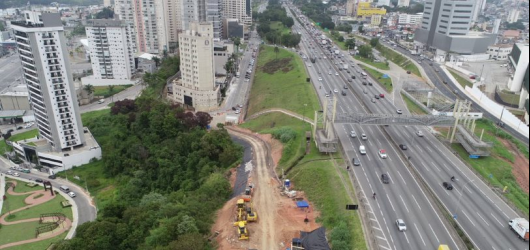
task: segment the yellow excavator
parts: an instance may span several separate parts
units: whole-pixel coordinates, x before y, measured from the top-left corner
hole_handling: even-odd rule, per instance
[[[239,222],[235,222],[234,225],[235,226],[237,227],[238,237],[239,235],[239,240],[247,240],[249,239],[249,235],[248,231],[246,227],[247,222],[245,221],[237,221]]]
[[[257,222],[258,218],[258,214],[257,213],[253,208],[252,202],[251,204],[250,202],[250,206],[247,207],[247,212],[246,210],[247,216],[247,221],[250,222]]]

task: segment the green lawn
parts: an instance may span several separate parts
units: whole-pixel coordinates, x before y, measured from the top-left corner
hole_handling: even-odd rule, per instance
[[[61,202],[67,200],[60,195],[56,195],[53,199],[43,204],[38,205],[18,212],[14,214],[14,217],[10,218],[6,218],[6,221],[11,221],[9,222],[15,221],[33,218],[39,218],[41,214],[54,213],[61,213],[73,221],[72,210],[70,207],[64,208],[62,207]]]
[[[258,58],[256,73],[250,95],[250,101],[248,114],[251,115],[265,109],[276,108],[283,108],[307,116],[312,116],[313,112],[320,109],[320,105],[315,91],[311,83],[306,81],[308,76],[305,69],[303,62],[295,53],[280,48],[277,56],[274,52],[274,46],[260,46],[261,51]]]
[[[448,69],[451,74],[457,81],[461,86],[465,88],[467,86],[472,87],[473,85],[473,83],[465,78],[461,76],[456,72],[454,70]]]
[[[422,76],[420,71],[419,69],[413,62],[409,61],[403,65],[403,68],[407,71],[411,71],[411,73],[420,77]]]
[[[418,105],[405,95],[403,94],[401,94],[403,99],[407,106],[407,108],[411,114],[424,115],[428,114],[420,107]]]
[[[9,250],[40,250],[47,249],[50,245],[59,241],[65,238],[67,234],[67,232],[64,233],[53,238],[33,243],[7,248]]]
[[[0,245],[6,244],[8,243],[31,239],[35,238],[35,229],[41,225],[38,221],[34,222],[31,222],[12,225],[7,225],[9,226],[3,225],[0,229]]]
[[[4,205],[3,205],[1,214],[3,215],[4,214],[22,207],[27,206],[27,204],[23,201],[30,195],[26,195],[16,196],[10,195],[6,193],[6,200],[4,201]]]
[[[15,142],[19,141],[36,137],[38,134],[38,129],[34,129],[25,132],[13,135],[9,138],[10,141],[14,141]]]
[[[351,201],[345,188],[352,190],[351,184],[346,172],[342,169],[340,173],[344,178],[347,183],[348,187],[343,185],[337,172],[331,161],[317,161],[297,166],[289,173],[288,177],[294,184],[298,188],[304,191],[308,198],[320,213],[318,221],[324,225],[328,230],[332,230],[339,222],[345,222],[350,230],[352,239],[349,245],[351,249],[361,250],[362,249],[367,249],[365,242],[359,214],[357,211],[347,211],[344,209]]]
[[[29,183],[27,183],[16,180],[18,185],[16,186],[15,191],[18,193],[23,193],[30,192],[34,191],[43,190],[43,187],[37,185],[37,186],[32,187],[25,185]],[[6,176],[6,181],[11,181],[14,179],[7,178]]]
[[[277,21],[274,21],[270,23],[270,27],[272,30],[276,30],[280,32],[282,35],[285,34],[290,34],[291,32],[292,31],[281,22]],[[279,40],[277,43],[279,44]]]
[[[529,214],[529,195],[522,190],[516,181],[512,171],[512,165],[515,159],[513,153],[508,150],[499,140],[498,138],[504,138],[516,144],[521,152],[528,158],[528,149],[526,146],[510,135],[500,130],[496,136],[496,129],[493,123],[488,120],[481,120],[477,122],[477,127],[475,133],[479,136],[483,129],[485,129],[484,140],[493,142],[494,146],[491,156],[478,159],[470,159],[468,154],[460,144],[452,144],[453,149],[459,153],[461,157],[494,186],[501,189],[505,186],[507,186],[509,192],[504,195],[517,206],[527,217]]]
[[[367,64],[382,70],[388,70],[390,69],[388,65],[384,62],[375,62],[365,58],[361,57],[358,55],[357,55],[354,57],[355,59]]]
[[[112,92],[109,91],[109,87],[107,86],[94,86],[94,96],[102,96],[105,98],[110,97],[110,96],[118,93],[128,88],[134,86],[132,85],[114,85],[114,88]]]
[[[393,87],[392,80],[390,77],[386,78],[382,78],[384,74],[378,71],[365,66],[361,66],[363,65],[360,66],[366,71],[366,73],[370,75],[377,81],[386,89],[388,93],[391,93],[393,91]]]

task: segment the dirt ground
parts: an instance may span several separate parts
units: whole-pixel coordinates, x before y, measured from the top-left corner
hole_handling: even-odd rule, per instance
[[[248,223],[248,229],[250,236],[250,240],[246,241],[239,241],[236,229],[233,225],[236,219],[236,204],[238,196],[226,203],[222,209],[218,211],[216,223],[212,228],[212,233],[220,232],[216,239],[218,245],[218,249],[223,250],[252,249],[277,250],[284,249],[289,246],[292,238],[299,237],[299,231],[312,231],[321,226],[314,221],[318,216],[318,212],[314,211],[311,203],[309,209],[305,210],[297,208],[295,201],[290,198],[281,195],[280,184],[274,174],[273,168],[277,165],[281,157],[282,144],[274,139],[269,135],[261,135],[251,134],[262,138],[265,142],[270,142],[274,166],[269,166],[265,163],[266,151],[263,144],[254,137],[247,137],[253,146],[255,167],[249,179],[255,186],[254,193],[252,199],[253,206],[258,214],[258,223]],[[298,196],[304,198],[302,192]],[[308,220],[307,224],[305,221],[306,217]]]
[[[530,179],[529,175],[529,161],[518,149],[514,144],[506,140],[498,138],[503,145],[513,153],[515,157],[515,161],[512,166],[513,166],[512,171],[518,183],[523,190],[527,193],[529,193],[529,183]]]

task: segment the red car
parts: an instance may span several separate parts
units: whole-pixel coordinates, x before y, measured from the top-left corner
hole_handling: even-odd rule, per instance
[[[378,95],[381,97],[379,98],[385,98],[385,95],[383,94]]]

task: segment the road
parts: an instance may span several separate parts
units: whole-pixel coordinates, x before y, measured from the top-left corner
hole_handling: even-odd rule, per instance
[[[450,213],[456,215],[458,223],[470,237],[478,249],[528,249],[528,245],[520,241],[507,227],[507,221],[519,216],[484,183],[425,128],[362,126],[349,124],[345,125],[336,124],[335,129],[346,152],[347,159],[360,158],[363,164],[353,169],[366,196],[376,192],[378,199],[370,202],[380,226],[374,230],[383,232],[377,236],[382,247],[386,241],[390,249],[434,249],[441,243],[449,244],[452,249],[459,249],[430,200],[400,157],[398,144],[407,144],[409,148],[404,154],[411,157],[411,164]],[[342,90],[347,83],[349,87],[346,97],[338,95],[338,112],[353,113],[365,113],[396,114],[396,108],[406,110],[406,107],[395,107],[392,100],[385,98],[371,102],[374,96],[384,92],[380,86],[366,87],[362,85],[359,71],[351,69],[351,74],[341,71],[328,59],[321,59],[308,68],[312,78],[317,86],[321,98],[331,90]],[[409,229],[406,233],[399,233],[391,224],[399,217],[407,222]],[[448,181],[454,175],[458,180],[453,191],[446,191],[441,185],[443,181]],[[365,133],[370,139],[363,143],[357,138],[349,138],[349,132],[354,128],[358,134]],[[303,32],[302,48],[307,50],[310,41],[315,45],[315,41],[309,39],[308,33]],[[392,181],[390,185],[384,185],[379,181],[381,173],[388,173]],[[362,144],[366,144],[369,153],[364,157],[357,156],[357,149]],[[329,53],[322,55],[321,46],[312,46],[314,50],[305,52],[330,57]],[[388,159],[380,159],[377,153],[378,149],[386,149],[389,155]],[[420,139],[414,133],[421,129],[426,136]],[[352,74],[358,78],[350,84],[344,79],[350,79]],[[391,141],[384,136],[383,128],[390,135]],[[346,61],[350,65],[354,62],[348,55]],[[318,81],[319,71],[323,81]],[[329,75],[330,67],[333,74]],[[353,92],[358,93],[359,99]]]
[[[37,171],[33,169],[31,173],[28,174],[19,172],[21,178],[25,179],[29,181],[34,180],[38,178],[45,180],[49,180],[54,188],[58,191],[60,186],[65,185],[67,186],[78,195],[74,199],[78,209],[78,216],[77,214],[79,220],[78,225],[80,225],[86,222],[95,220],[97,216],[97,212],[96,207],[92,204],[90,196],[86,192],[86,190],[65,180],[59,178],[54,180],[47,179],[47,174]],[[2,158],[0,160],[0,172],[4,173],[4,174],[8,171],[10,166],[6,159]]]
[[[441,69],[440,65],[436,63],[433,63],[427,60],[420,60],[421,58],[417,56],[413,55],[407,50],[400,47],[395,47],[391,46],[388,42],[380,43],[414,60],[419,63],[426,73],[426,75],[430,80],[442,93],[448,97],[453,100],[459,99],[472,101],[473,107],[476,111],[484,113],[484,117],[492,121],[496,124],[500,122],[500,117],[494,115],[484,109],[474,101],[474,99],[470,98],[464,93],[457,91],[457,87]],[[529,144],[528,138],[516,130],[508,126],[506,126],[502,129],[511,134],[522,142],[528,146]],[[447,84],[443,83],[446,82]]]

